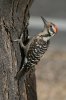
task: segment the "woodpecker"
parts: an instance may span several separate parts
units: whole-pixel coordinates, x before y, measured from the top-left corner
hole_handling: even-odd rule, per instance
[[[22,40],[23,38],[23,33],[20,38],[21,39],[17,39],[13,41],[18,41],[23,49],[24,49],[25,57],[24,63],[22,67],[17,73],[16,77],[14,78],[19,79],[32,69],[35,65],[39,62],[46,51],[49,45],[50,38],[52,37],[57,33],[58,29],[56,25],[51,22],[46,21],[41,15],[41,19],[43,20],[44,26],[44,30],[30,40],[28,44],[25,46],[24,45]]]

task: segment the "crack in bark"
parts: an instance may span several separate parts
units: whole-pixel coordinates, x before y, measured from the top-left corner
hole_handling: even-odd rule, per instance
[[[16,13],[18,10],[18,8],[20,0],[18,0],[16,4]]]
[[[6,24],[3,18],[2,21],[2,25],[3,23],[2,27],[4,27],[5,31],[6,32],[8,37],[9,37],[11,43],[14,44],[12,42],[10,30],[8,26]]]
[[[14,4],[15,0],[13,0],[12,3],[12,17],[11,15],[12,21],[12,27],[14,27]]]

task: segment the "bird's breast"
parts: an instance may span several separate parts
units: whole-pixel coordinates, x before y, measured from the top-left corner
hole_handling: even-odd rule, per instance
[[[28,60],[27,65],[28,65],[32,66],[31,65],[33,66],[38,63],[41,58],[44,54],[47,49],[48,45],[47,42],[43,41],[45,40],[39,39],[41,40],[35,40],[34,43],[31,44],[29,49],[28,52],[27,58]]]

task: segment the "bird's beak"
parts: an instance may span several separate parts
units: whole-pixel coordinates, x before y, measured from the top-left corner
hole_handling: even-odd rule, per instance
[[[41,18],[43,21],[46,27],[48,26],[48,22],[45,20],[46,19],[41,16]]]

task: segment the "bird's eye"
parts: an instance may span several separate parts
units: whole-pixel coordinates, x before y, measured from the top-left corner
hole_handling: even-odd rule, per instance
[[[57,33],[58,29],[56,25],[50,25],[50,31],[54,33]]]
[[[53,26],[51,24],[50,28],[51,32],[54,32]]]
[[[51,25],[48,30],[49,34],[52,35],[54,33],[53,26]]]

